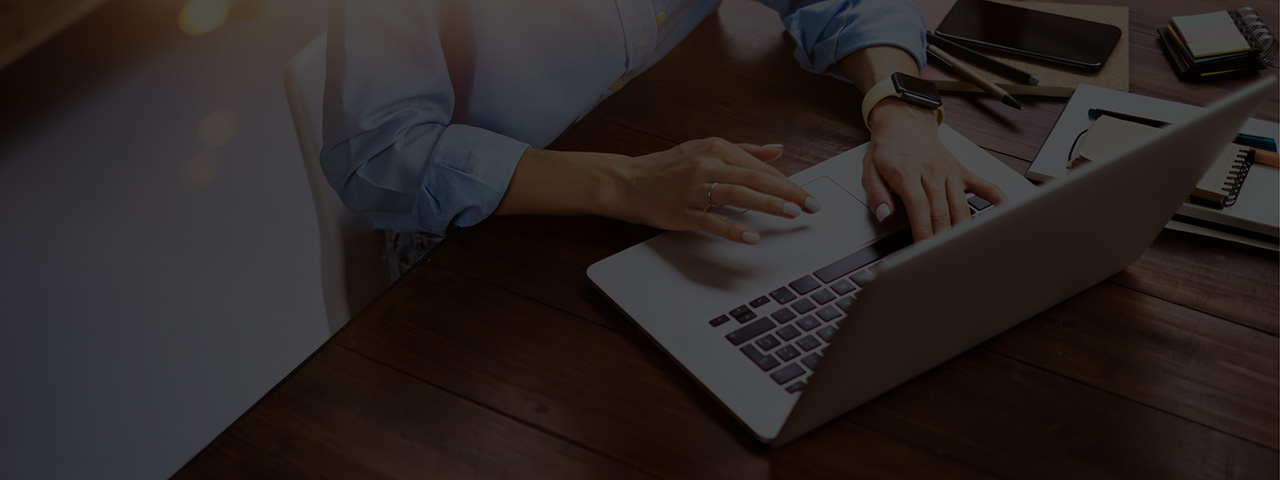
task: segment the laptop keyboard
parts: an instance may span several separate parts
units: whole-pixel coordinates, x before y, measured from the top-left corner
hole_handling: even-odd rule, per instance
[[[774,290],[711,320],[711,327],[733,328],[724,337],[789,394],[801,391],[820,360],[822,353],[830,342],[860,290],[875,277],[878,267],[883,260],[912,243],[910,230],[904,229],[881,239],[841,259]],[[970,213],[975,216],[990,207],[990,203],[978,197],[969,195]]]

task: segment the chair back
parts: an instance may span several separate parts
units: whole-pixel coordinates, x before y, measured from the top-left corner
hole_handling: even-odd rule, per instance
[[[288,63],[285,73],[285,89],[302,155],[305,170],[315,206],[320,238],[320,259],[322,288],[330,331],[336,333],[352,316],[375,298],[389,284],[389,275],[384,257],[385,243],[381,234],[373,230],[370,221],[347,209],[327,181],[319,163],[319,156],[323,141],[322,122],[326,59],[327,34],[321,34],[295,55]]]

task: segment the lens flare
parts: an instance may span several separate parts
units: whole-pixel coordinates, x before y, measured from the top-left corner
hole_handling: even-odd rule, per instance
[[[230,7],[229,0],[190,0],[181,11],[179,18],[179,28],[186,34],[196,36],[207,33],[221,26],[227,18]]]

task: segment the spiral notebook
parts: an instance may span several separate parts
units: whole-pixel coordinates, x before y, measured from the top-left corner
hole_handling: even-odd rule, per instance
[[[1233,143],[1224,150],[1208,173],[1202,178],[1191,195],[1193,202],[1217,208],[1229,207],[1235,204],[1253,163],[1253,148]],[[1099,117],[1081,138],[1068,165],[1069,170],[1103,158],[1109,153],[1154,134],[1159,128],[1104,115]]]
[[[1181,206],[1169,228],[1227,239],[1264,248],[1280,251],[1280,172],[1275,161],[1267,159],[1270,152],[1277,150],[1275,139],[1280,128],[1276,123],[1251,118],[1241,130],[1236,143],[1255,148],[1253,160],[1248,172],[1239,171],[1234,179],[1242,183],[1236,191],[1228,187],[1220,207],[1198,198]],[[1070,162],[1083,153],[1087,161],[1090,154],[1081,151],[1090,129],[1102,132],[1093,125],[1100,119],[1108,121],[1102,110],[1144,119],[1147,126],[1155,127],[1154,123],[1178,123],[1194,118],[1203,110],[1199,107],[1090,85],[1080,85],[1065,107],[1025,175],[1033,181],[1046,182],[1068,175]],[[1264,138],[1267,144],[1250,144]],[[1205,183],[1206,191],[1215,186]],[[1100,136],[1089,142],[1103,140]],[[1220,180],[1229,181],[1224,175]],[[1227,207],[1227,201],[1235,202]]]
[[[1171,17],[1167,28],[1159,28],[1158,32],[1168,60],[1181,80],[1188,81],[1200,81],[1240,73],[1251,73],[1265,68],[1272,63],[1278,48],[1277,41],[1255,10],[1249,6],[1235,10],[1219,11],[1195,15]]]

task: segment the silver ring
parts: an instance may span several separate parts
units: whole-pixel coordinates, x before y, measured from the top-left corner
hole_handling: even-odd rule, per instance
[[[718,182],[712,182],[708,190],[707,197],[708,209],[721,206],[717,204],[712,200],[712,196],[714,189],[718,184]]]

